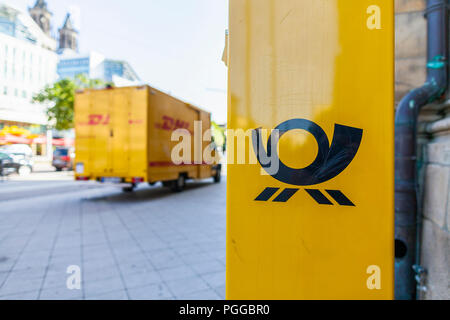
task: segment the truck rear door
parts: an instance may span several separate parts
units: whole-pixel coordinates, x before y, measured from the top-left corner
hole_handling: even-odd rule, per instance
[[[132,182],[134,177],[143,181],[147,180],[147,123],[148,87],[141,87],[118,88],[102,90],[89,90],[77,93],[75,103],[76,149],[76,156],[77,178],[101,179],[106,177],[123,179],[127,182]]]
[[[122,89],[111,91],[109,107],[109,115],[110,119],[109,124],[109,147],[110,149],[108,155],[111,173],[115,176],[120,177],[127,177],[129,170],[129,121],[130,111],[129,96],[126,90]]]
[[[91,170],[93,174],[98,175],[107,174],[111,171],[110,160],[108,156],[110,147],[109,148],[110,140],[110,129],[109,122],[110,124],[109,108],[111,97],[110,91],[99,91],[97,92],[89,92],[86,94],[90,96],[89,103],[88,125],[90,130],[89,161],[91,165]]]

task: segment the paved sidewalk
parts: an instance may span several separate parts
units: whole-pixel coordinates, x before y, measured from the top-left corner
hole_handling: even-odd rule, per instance
[[[116,187],[83,187],[73,181],[75,188],[65,182],[58,188],[48,189],[47,193],[40,193],[16,184],[28,182],[4,182],[16,183],[15,187],[26,191],[22,198],[1,201],[0,210],[0,299],[223,299],[225,288],[225,203],[226,181],[218,185],[206,181],[199,183],[191,183],[185,193],[175,194],[160,186],[139,188],[134,194],[124,194]],[[66,283],[69,276],[66,269],[70,266],[80,267],[83,281],[80,290],[69,290]],[[33,182],[37,191],[45,186]],[[0,191],[0,200],[2,191],[6,190],[4,184]],[[64,188],[74,188],[64,193]]]

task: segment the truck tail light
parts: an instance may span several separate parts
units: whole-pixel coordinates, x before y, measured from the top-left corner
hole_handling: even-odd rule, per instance
[[[132,179],[132,183],[140,183],[144,182],[144,178],[138,177],[133,177]]]
[[[89,179],[89,177],[78,176],[77,178],[76,176],[76,180],[79,181],[88,181]]]

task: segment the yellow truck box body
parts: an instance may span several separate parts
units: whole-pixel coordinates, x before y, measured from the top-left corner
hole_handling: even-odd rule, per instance
[[[76,135],[75,148],[76,152],[75,171],[75,177],[79,180],[90,180],[107,181],[108,177],[124,183],[169,181],[177,179],[180,174],[185,174],[187,178],[196,179],[202,179],[212,177],[215,172],[214,166],[201,162],[196,164],[192,155],[192,163],[175,164],[172,160],[172,150],[180,142],[172,140],[172,133],[178,129],[185,129],[193,135],[195,130],[195,121],[201,121],[201,137],[211,127],[210,114],[148,86],[113,88],[101,90],[88,90],[77,92],[75,100],[75,127]],[[208,146],[210,142],[202,140],[201,145],[202,150]],[[192,153],[194,146],[194,137],[192,137]]]
[[[394,290],[394,23],[394,0],[230,0],[229,53],[226,60],[229,68],[229,105],[228,130],[251,130],[250,142],[239,144],[228,133],[227,224],[227,299],[392,299]],[[269,173],[263,155],[279,154],[274,163],[279,163],[279,170]],[[236,153],[250,154],[255,162],[237,163]],[[274,128],[278,130],[279,140],[267,140]],[[263,129],[269,133],[264,138]]]

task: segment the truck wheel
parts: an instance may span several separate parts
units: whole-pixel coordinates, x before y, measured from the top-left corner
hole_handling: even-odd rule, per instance
[[[177,180],[173,181],[172,184],[172,191],[177,192],[181,192],[185,188],[186,180],[184,175],[180,175]]]
[[[221,169],[217,169],[216,172],[215,176],[214,177],[214,182],[216,183],[220,183],[221,181]]]
[[[18,174],[21,176],[25,176],[29,175],[32,171],[30,167],[26,166],[21,166],[18,170]]]
[[[130,193],[134,191],[136,187],[135,183],[134,185],[133,183],[132,185],[128,187],[124,187],[122,188],[123,192]]]

